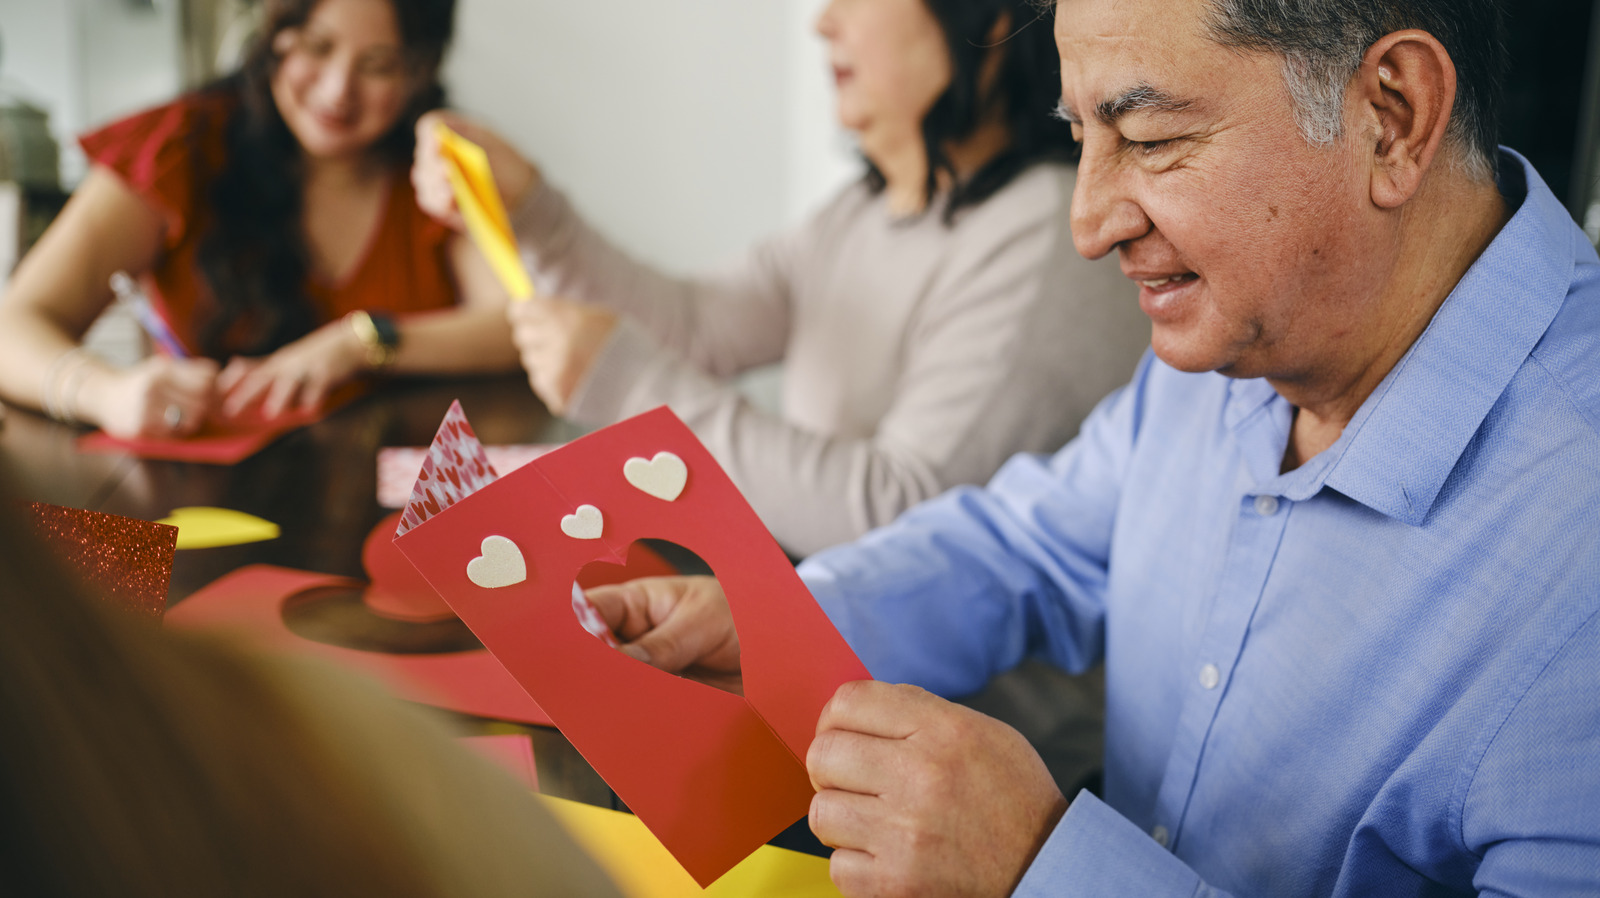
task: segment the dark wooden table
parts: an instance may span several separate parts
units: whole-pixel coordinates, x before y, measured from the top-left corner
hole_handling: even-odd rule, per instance
[[[458,398],[484,445],[565,442],[582,433],[546,412],[520,374],[481,378],[394,381],[310,427],[289,434],[236,466],[215,466],[78,453],[74,443],[83,430],[55,423],[41,415],[9,408],[0,427],[0,476],[25,499],[150,520],[161,519],[180,506],[211,506],[243,511],[280,525],[279,539],[241,546],[180,551],[175,559],[169,607],[225,574],[248,564],[266,564],[364,579],[360,550],[370,530],[391,511],[377,505],[376,456],[380,447],[428,445],[451,402]],[[302,636],[356,648],[401,651],[452,651],[478,644],[461,623],[409,624],[374,616],[353,592],[296,605],[287,624]],[[603,806],[618,806],[612,793],[570,744],[553,729],[455,716],[465,733],[528,733],[532,738],[543,792]]]

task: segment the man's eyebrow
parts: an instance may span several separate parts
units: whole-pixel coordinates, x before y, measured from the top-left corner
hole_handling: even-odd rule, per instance
[[[1164,91],[1146,84],[1140,84],[1125,91],[1115,97],[1098,103],[1095,108],[1095,117],[1101,122],[1108,125],[1114,124],[1120,119],[1135,112],[1150,111],[1175,113],[1188,110],[1195,104],[1190,100],[1178,98]],[[1082,118],[1063,100],[1057,104],[1054,114],[1059,119],[1075,124],[1081,124]]]

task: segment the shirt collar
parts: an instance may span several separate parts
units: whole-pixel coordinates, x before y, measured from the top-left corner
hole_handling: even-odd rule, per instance
[[[1459,282],[1415,344],[1365,402],[1334,445],[1301,468],[1282,476],[1272,485],[1290,499],[1305,499],[1327,486],[1383,514],[1415,526],[1423,523],[1451,471],[1481,424],[1550,325],[1568,293],[1574,266],[1571,218],[1528,162],[1513,151],[1503,149],[1502,166],[1516,166],[1526,185],[1526,195],[1515,214]],[[1515,186],[1515,173],[1502,184],[1504,193]]]

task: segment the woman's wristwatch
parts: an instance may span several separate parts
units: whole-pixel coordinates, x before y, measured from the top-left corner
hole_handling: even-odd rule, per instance
[[[365,349],[367,366],[380,371],[394,363],[400,343],[400,333],[393,317],[386,313],[358,310],[347,314],[346,319],[354,333]]]

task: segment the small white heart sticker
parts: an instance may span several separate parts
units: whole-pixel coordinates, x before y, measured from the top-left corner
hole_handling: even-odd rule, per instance
[[[601,512],[596,506],[584,504],[578,507],[575,513],[564,516],[561,522],[561,530],[569,537],[581,540],[599,539],[603,531],[603,517]]]
[[[688,473],[685,463],[672,452],[661,451],[650,460],[639,457],[630,458],[624,465],[624,476],[631,485],[652,496],[670,502],[677,499],[685,487]]]
[[[514,585],[525,581],[527,576],[526,562],[522,553],[514,542],[503,536],[493,535],[484,538],[481,544],[482,555],[471,560],[467,566],[467,576],[475,585],[487,589],[494,589]]]

